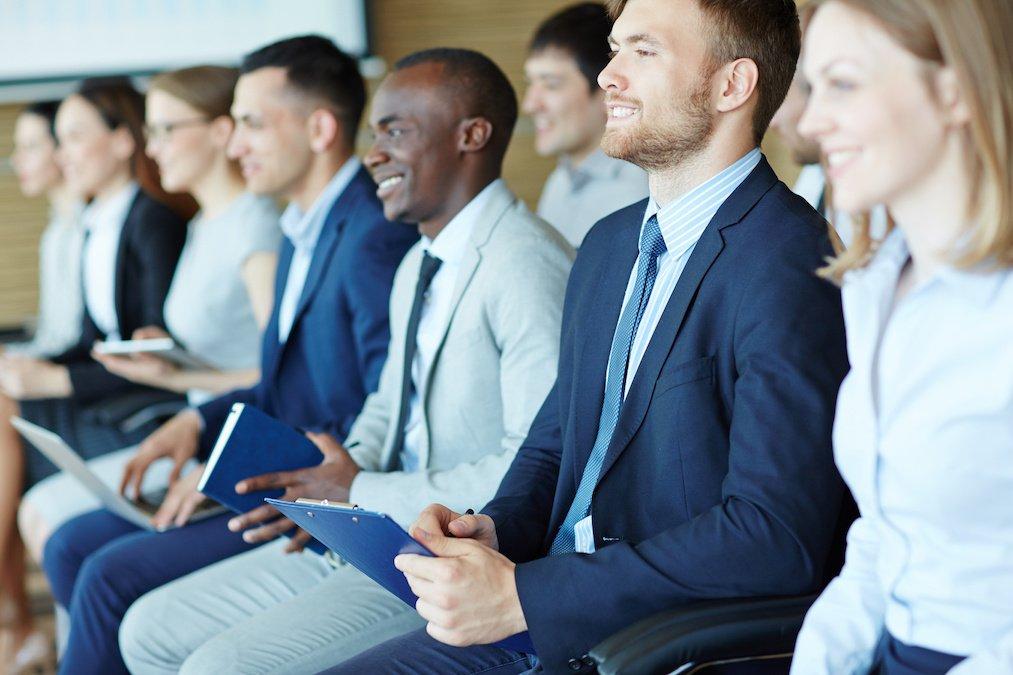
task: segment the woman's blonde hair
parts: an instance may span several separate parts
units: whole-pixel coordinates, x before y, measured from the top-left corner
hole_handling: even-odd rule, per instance
[[[160,90],[186,103],[201,112],[210,120],[230,114],[234,91],[238,76],[238,69],[228,67],[204,65],[192,67],[161,73],[153,77],[149,85],[149,91]]]
[[[973,151],[973,191],[970,218],[975,223],[961,249],[955,253],[954,264],[964,269],[984,263],[1002,267],[1013,267],[1013,52],[1008,36],[1013,26],[1013,2],[1004,0],[816,0],[815,5],[838,2],[862,12],[876,20],[905,49],[922,60],[953,69],[970,112],[969,138]],[[868,213],[854,218],[855,235],[851,246],[829,262],[820,272],[822,276],[840,281],[845,272],[867,265],[879,243],[871,237]]]

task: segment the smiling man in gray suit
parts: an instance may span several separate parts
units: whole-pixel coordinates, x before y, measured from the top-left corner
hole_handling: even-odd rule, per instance
[[[375,95],[370,120],[376,141],[363,161],[374,176],[387,218],[418,223],[423,238],[401,262],[391,296],[391,344],[377,393],[370,396],[343,444],[326,435],[311,435],[326,457],[320,467],[247,479],[237,487],[241,492],[283,487],[287,498],[310,497],[352,502],[387,513],[406,527],[423,506],[438,501],[462,510],[483,505],[491,498],[553,382],[557,364],[562,302],[573,252],[555,230],[529,212],[499,177],[517,113],[516,95],[500,69],[483,55],[465,50],[439,49],[417,53],[400,61]],[[120,633],[121,649],[132,673],[316,672],[387,639],[425,624],[415,611],[353,569],[309,552],[285,557],[280,549],[298,549],[307,539],[302,532],[290,541],[266,546],[184,578],[140,599],[128,613]],[[233,519],[231,529],[246,529],[249,542],[275,537],[293,526],[267,506]]]

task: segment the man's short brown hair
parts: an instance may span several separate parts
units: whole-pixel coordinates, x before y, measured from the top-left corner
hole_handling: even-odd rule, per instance
[[[774,115],[786,96],[793,78],[801,47],[801,38],[798,13],[794,0],[695,0],[710,21],[710,56],[712,62],[716,67],[744,57],[756,62],[759,73],[757,88],[758,100],[753,119],[753,131],[757,144],[761,141]],[[609,11],[614,21],[621,14],[629,0],[609,0]]]

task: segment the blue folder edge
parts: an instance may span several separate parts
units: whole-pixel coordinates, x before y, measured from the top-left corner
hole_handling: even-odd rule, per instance
[[[392,563],[397,554],[408,553],[432,556],[431,552],[411,537],[400,525],[384,514],[359,508],[333,504],[300,503],[270,498],[264,499],[308,532],[348,563],[355,567],[413,608],[417,599],[404,576]],[[528,632],[523,632],[494,643],[498,647],[528,654],[536,654]]]

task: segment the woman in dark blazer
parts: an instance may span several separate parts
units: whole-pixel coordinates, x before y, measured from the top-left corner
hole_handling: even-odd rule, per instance
[[[101,424],[88,414],[88,406],[108,397],[126,395],[139,387],[109,373],[89,356],[94,341],[118,337],[129,338],[137,327],[164,325],[162,309],[185,238],[185,222],[193,213],[193,202],[187,197],[169,197],[160,188],[156,169],[144,153],[144,98],[124,79],[88,80],[59,106],[56,123],[60,163],[70,188],[90,202],[82,217],[86,233],[82,269],[85,311],[79,344],[48,361],[18,356],[0,357],[0,589],[0,630],[11,631],[14,644],[22,646],[5,673],[22,667],[25,661],[45,656],[32,632],[30,612],[23,588],[23,546],[14,523],[21,492],[56,469],[35,450],[26,451],[8,419],[16,414],[58,433],[86,459],[138,441],[150,430],[144,427],[128,435],[115,426]]]

